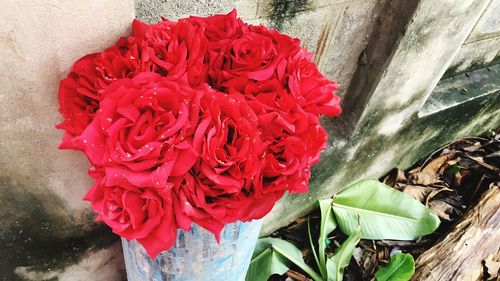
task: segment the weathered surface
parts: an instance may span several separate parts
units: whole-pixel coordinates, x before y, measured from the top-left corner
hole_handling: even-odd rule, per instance
[[[115,265],[120,263],[119,248],[111,246],[118,240],[93,222],[94,217],[81,198],[92,183],[86,174],[87,164],[83,156],[75,152],[61,151],[56,148],[63,134],[53,127],[61,120],[58,111],[57,92],[58,82],[68,70],[74,61],[87,53],[97,51],[113,43],[121,35],[128,33],[134,14],[132,1],[113,0],[107,1],[94,0],[86,1],[29,0],[23,1],[7,0],[2,2],[0,21],[0,243],[0,280],[44,280],[48,279],[71,280],[118,280],[122,273],[118,268],[111,273],[102,265],[108,262]]]
[[[481,280],[484,275],[483,261],[491,258],[500,263],[500,247],[499,243],[500,239],[500,191],[498,186],[493,186],[490,190],[486,192],[474,208],[469,211],[444,239],[422,254],[416,261],[416,266],[413,280],[423,281],[446,280],[453,280],[472,281]]]
[[[383,25],[388,18],[388,29],[399,28],[399,38],[393,38],[394,32],[386,36],[383,30],[374,32],[367,49],[367,64],[359,66],[349,88],[344,97],[344,113],[342,118],[347,125],[346,130],[350,137],[343,139],[335,134],[335,128],[328,119],[325,122],[333,141],[322,157],[323,161],[313,168],[313,176],[310,183],[311,191],[307,194],[286,195],[265,218],[262,234],[267,234],[280,227],[287,225],[297,217],[305,214],[313,208],[316,199],[329,197],[344,187],[362,178],[376,178],[396,166],[404,168],[434,149],[454,138],[470,134],[476,134],[499,124],[498,106],[499,94],[459,105],[441,113],[418,119],[418,112],[427,99],[459,49],[488,5],[490,1],[448,1],[437,3],[432,0],[424,0],[417,2],[413,13],[407,1],[389,1],[382,9],[383,13],[378,21]],[[405,21],[398,19],[398,15],[408,15],[406,27],[400,23]],[[393,45],[388,47],[383,41],[389,38]],[[373,51],[369,46],[376,46]]]
[[[150,23],[156,23],[164,17],[170,20],[174,20],[191,16],[207,16],[215,14],[227,13],[233,9],[238,9],[238,14],[246,20],[254,19],[256,17],[258,1],[256,0],[207,0],[197,1],[175,0],[163,1],[165,0],[135,0],[136,10],[136,14],[137,18]]]
[[[479,68],[492,64],[495,64],[500,61],[500,36],[499,36],[465,44],[461,47],[458,53],[454,58],[445,76],[452,76],[472,69]]]
[[[473,29],[456,56],[454,58],[445,76],[451,76],[455,74],[463,72],[470,69],[479,68],[489,64],[494,64],[498,62],[500,58],[500,0],[491,0],[488,6],[484,11]]]
[[[309,49],[316,53],[315,59],[321,71],[326,75],[340,84],[339,96],[343,97],[359,64],[364,64],[363,58],[363,54],[371,34],[376,26],[376,19],[385,1],[359,1],[335,5],[331,7],[333,16],[321,18],[324,23],[321,29],[321,33],[316,45],[316,49]]]
[[[59,264],[52,268],[42,268],[38,266],[22,266],[16,267],[14,272],[16,275],[15,279],[3,279],[6,280],[52,280],[83,281],[96,280],[102,281],[115,280],[123,280],[125,271],[123,257],[121,253],[122,249],[120,243],[115,243],[111,246],[100,249],[90,249],[80,256],[78,261],[73,261],[72,256],[65,262],[69,265],[63,268]],[[102,238],[94,237],[96,240]]]
[[[127,272],[128,281],[143,281],[147,280],[164,281],[192,281],[196,280],[211,281],[244,281],[262,223],[262,219],[248,223],[238,222],[226,225],[221,233],[220,244],[216,241],[213,234],[197,225],[193,225],[189,233],[178,229],[178,237],[174,246],[170,249],[159,254],[156,259],[151,260],[142,246],[134,240],[129,242],[124,239],[122,241]]]
[[[485,10],[476,24],[473,30],[467,39],[466,43],[474,42],[488,38],[495,37],[500,37],[500,0],[491,0],[488,6]]]
[[[499,64],[469,72],[465,75],[459,75],[441,80],[435,88],[432,94],[418,113],[420,117],[436,113],[442,110],[446,110],[452,107],[465,102],[483,97],[487,95],[500,92],[500,64]]]

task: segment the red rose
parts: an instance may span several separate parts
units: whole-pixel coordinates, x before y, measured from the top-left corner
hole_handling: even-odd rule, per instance
[[[189,173],[182,177],[173,178],[173,193],[175,217],[178,227],[188,230],[192,221],[213,233],[218,241],[219,240],[221,231],[225,224],[233,222],[237,220],[244,221],[248,221],[261,218],[271,210],[277,200],[282,197],[284,191],[270,192],[266,194],[258,194],[253,190],[252,181],[245,181],[244,188],[239,192],[234,192],[222,193],[216,190],[217,184],[202,175],[192,175]]]
[[[245,213],[261,215],[265,212],[251,211],[247,208],[254,199],[254,193],[251,189],[251,182],[261,174],[261,160],[264,154],[265,147],[261,140],[258,128],[258,118],[242,95],[228,95],[212,90],[207,85],[199,104],[202,113],[199,118],[199,123],[193,137],[193,146],[200,157],[188,174],[174,180],[174,193],[177,201],[176,216],[184,229],[193,221],[211,231],[218,236],[224,224],[252,216]],[[269,205],[261,205],[268,211]]]
[[[258,119],[247,101],[240,95],[228,95],[212,90],[206,85],[200,104],[202,114],[193,137],[193,146],[200,155],[201,159],[196,168],[208,178],[221,186],[232,186],[239,189],[229,192],[240,191],[243,179],[253,179],[260,171],[259,160],[264,151],[264,147],[257,129]]]
[[[240,20],[242,19],[237,18],[236,10],[232,10],[232,11],[225,15],[217,15],[206,17],[198,17],[192,16],[186,19],[187,21],[201,25],[205,30],[205,37],[209,40],[212,47],[215,45],[216,46],[222,47],[222,45],[229,45],[229,41],[243,33],[242,28],[246,25]]]
[[[150,67],[139,59],[139,50],[137,44],[137,38],[131,37],[126,39],[122,38],[112,47],[102,52],[85,56],[76,62],[68,76],[60,82],[59,91],[59,97],[60,111],[65,119],[56,127],[67,131],[60,148],[73,148],[71,142],[74,137],[79,136],[91,121],[94,115],[97,110],[105,88],[112,82],[122,78],[132,77],[142,70],[146,70]]]
[[[229,80],[240,77],[262,81],[271,77],[276,70],[276,67],[278,63],[278,51],[271,38],[254,32],[248,32],[241,37],[232,41],[227,52],[226,58],[226,62],[222,67],[222,73],[224,80]],[[226,83],[222,85],[234,86],[235,82],[234,80],[233,83]]]
[[[252,107],[259,119],[259,126],[264,142],[268,144],[263,163],[263,174],[261,182],[257,183],[257,190],[263,193],[274,192],[278,190],[290,190],[290,192],[307,192],[307,185],[310,175],[309,170],[311,165],[319,161],[319,153],[325,148],[326,134],[320,124],[317,115],[305,111],[289,93],[277,79],[265,81],[247,84],[245,91],[245,95],[250,101]]]
[[[241,36],[248,30],[248,26],[239,19],[236,14],[236,10],[232,10],[231,12],[225,15],[218,15],[207,17],[190,17],[186,20],[192,23],[200,25],[204,28],[205,35],[208,41],[208,50],[207,54],[208,58],[208,69],[220,68],[224,62],[224,55],[229,47],[232,40]]]
[[[279,190],[288,190],[292,193],[307,192],[311,166],[320,160],[320,153],[326,146],[327,135],[325,131],[321,126],[318,117],[308,113],[309,122],[304,131],[299,131],[292,134],[284,132],[277,138],[268,138],[273,142],[268,147],[264,161],[263,175],[261,187],[263,193],[272,192]]]
[[[175,23],[166,20],[154,25],[148,25],[136,19],[134,22],[134,35],[143,37],[142,48],[142,60],[147,61],[151,61],[155,66],[157,72],[165,76],[186,81],[193,87],[207,81],[207,67],[204,63],[208,42],[204,33],[204,28],[185,20]]]
[[[223,229],[224,225],[218,218],[224,217],[227,213],[228,206],[220,205],[215,202],[210,202],[210,197],[205,194],[203,189],[201,189],[196,178],[189,173],[188,172],[185,176],[172,179],[173,185],[173,194],[175,217],[176,218],[177,226],[185,230],[189,230],[191,223],[194,222],[211,232],[215,235],[217,240],[219,240],[221,230]]]
[[[194,98],[195,91],[188,86],[183,85],[154,73],[143,73],[131,79],[123,79],[112,84],[106,89],[104,98],[100,104],[100,110],[81,136],[74,140],[74,145],[84,151],[93,165],[106,167],[106,172],[108,176],[108,183],[118,177],[125,177],[130,182],[139,186],[165,186],[169,175],[178,176],[183,174],[190,169],[196,159],[196,153],[192,147],[189,138],[189,132],[194,130],[196,120],[190,120],[190,114],[188,104],[190,99]]]
[[[332,93],[339,87],[336,83],[331,81],[320,73],[316,65],[312,60],[312,54],[302,49],[301,52],[297,53],[290,61],[287,67],[286,74],[288,81],[288,85],[291,94],[302,107],[307,111],[316,114],[324,114],[330,116],[336,116],[341,113],[341,109],[339,105],[339,97]]]
[[[265,27],[244,24],[233,11],[225,15],[206,17],[192,17],[174,22],[166,20],[151,25],[134,20],[133,35],[102,52],[84,57],[76,63],[67,78],[61,81],[59,92],[60,110],[65,119],[58,127],[66,131],[61,147],[82,150],[95,168],[90,173],[97,181],[84,198],[90,201],[98,216],[118,234],[127,239],[137,239],[146,249],[152,258],[172,245],[178,227],[188,231],[193,222],[214,233],[218,239],[224,224],[262,218],[285,192],[307,192],[311,166],[320,160],[320,152],[325,148],[327,135],[320,123],[319,114],[334,116],[340,114],[339,99],[334,93],[338,86],[320,73],[312,60],[312,54],[300,47],[300,41]]]
[[[177,232],[173,213],[170,189],[162,188],[144,188],[138,187],[124,180],[117,185],[106,185],[106,177],[103,171],[92,169],[89,173],[96,181],[95,183],[85,196],[84,199],[90,201],[94,210],[98,215],[97,220],[102,221],[108,225],[114,232],[128,240],[135,239],[144,246],[150,257],[154,258],[158,253],[171,247],[175,241]]]
[[[244,31],[242,35],[237,38],[233,39],[225,50],[224,57],[224,62],[220,69],[217,65],[213,66],[209,71],[210,76],[214,82],[214,86],[220,89],[226,88],[241,92],[244,88],[244,85],[250,81],[263,81],[272,78],[278,78],[281,82],[284,78],[284,73],[286,66],[286,59],[300,50],[299,44],[299,40],[281,34],[274,30],[270,30],[262,26],[248,26]]]

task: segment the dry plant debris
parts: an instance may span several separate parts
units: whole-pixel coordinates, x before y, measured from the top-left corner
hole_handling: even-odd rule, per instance
[[[485,136],[464,138],[453,142],[437,150],[405,171],[399,169],[395,169],[379,180],[409,195],[428,207],[442,220],[441,227],[434,233],[415,241],[369,240],[361,240],[356,249],[354,257],[346,271],[344,280],[374,280],[374,273],[378,268],[387,264],[391,254],[401,251],[412,254],[415,259],[439,240],[446,235],[449,230],[480,197],[483,192],[489,188],[498,188],[500,184],[500,130],[489,131]],[[275,232],[272,236],[281,238],[292,242],[300,248],[306,262],[313,265],[310,253],[307,235],[307,220],[311,219],[311,226],[319,225],[319,214],[315,212],[304,218],[299,218],[292,224]],[[497,280],[499,275],[500,261],[498,256],[492,256],[484,261],[485,280]],[[288,271],[283,277],[273,276],[272,280],[302,281],[311,280],[299,270],[294,269]],[[330,252],[347,238],[337,229],[330,238]],[[318,229],[313,227],[312,231],[318,233]]]

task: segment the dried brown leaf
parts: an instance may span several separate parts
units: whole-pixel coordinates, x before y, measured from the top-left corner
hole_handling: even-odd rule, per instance
[[[441,153],[440,155],[446,155],[451,153],[455,151],[449,148],[444,148]]]
[[[443,201],[439,200],[431,200],[427,205],[427,207],[431,209],[433,213],[437,215],[439,218],[450,221],[451,220],[450,215],[453,213],[454,209],[452,206]]]
[[[451,215],[456,214],[461,214],[461,208],[463,207],[461,204],[461,199],[456,190],[454,190],[447,188],[443,188],[432,191],[429,195],[428,194],[425,205],[435,214],[442,219],[447,220],[451,220]]]
[[[460,186],[462,183],[463,175],[467,173],[461,171],[454,174],[454,180],[456,184],[456,185]]]
[[[405,187],[407,184],[403,183],[395,183],[397,184],[393,187],[396,189],[400,191],[403,191]]]
[[[479,165],[492,171],[498,172],[499,170],[498,168],[491,165],[485,162],[483,157],[479,156],[475,156],[466,155],[466,157],[474,161]]]
[[[293,280],[298,281],[310,281],[312,280],[308,278],[304,275],[296,271],[292,270],[288,270],[286,273],[287,276]]]
[[[394,169],[387,175],[383,178],[382,182],[390,186],[397,187],[398,184],[402,182],[406,182],[406,176],[404,171],[400,169]]]
[[[429,185],[437,181],[438,178],[433,174],[426,172],[419,172],[412,175],[412,178],[415,184]]]
[[[452,152],[448,154],[442,155],[434,159],[425,166],[421,171],[413,173],[410,177],[415,184],[428,185],[434,183],[438,181],[440,176],[448,166],[447,162],[455,156]]]
[[[450,160],[446,162],[448,166],[451,166],[456,164],[460,161],[460,157],[456,157],[456,158]]]
[[[410,179],[411,177],[411,175],[415,173],[420,172],[421,168],[422,167],[418,167],[418,166],[414,168],[413,168],[407,172],[410,174]]]
[[[483,145],[482,146],[481,142],[476,142],[472,145],[466,146],[462,148],[464,150],[470,152],[474,152],[481,148]]]
[[[427,186],[415,185],[406,185],[403,190],[404,193],[423,203],[425,203],[427,198],[431,192],[432,192],[438,189],[431,187]]]
[[[396,182],[402,182],[407,180],[406,176],[404,171],[400,169],[397,169],[396,180]]]

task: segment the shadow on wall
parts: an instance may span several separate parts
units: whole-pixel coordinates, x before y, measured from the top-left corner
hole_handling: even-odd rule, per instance
[[[16,280],[21,277],[15,274],[16,268],[20,267],[27,268],[31,271],[46,272],[61,270],[70,265],[78,263],[85,253],[109,247],[119,240],[104,224],[92,224],[86,229],[77,230],[71,222],[62,201],[58,199],[57,195],[47,190],[40,192],[34,192],[13,178],[2,176],[0,180],[1,187],[0,198],[2,212],[0,219],[9,228],[2,228],[0,234],[0,258],[0,276],[5,280]],[[94,215],[88,211],[89,221],[93,219]]]

